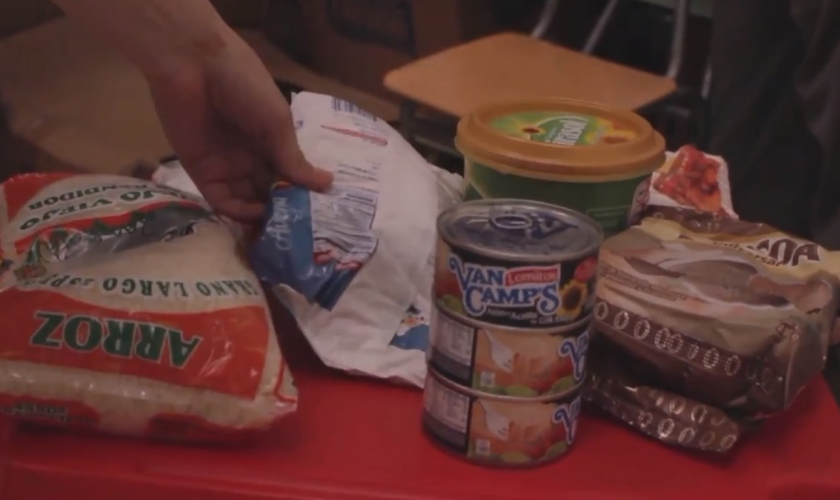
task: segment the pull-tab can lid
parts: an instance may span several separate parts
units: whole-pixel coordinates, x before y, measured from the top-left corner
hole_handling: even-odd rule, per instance
[[[601,228],[594,220],[570,209],[542,202],[508,199],[495,199],[467,202],[453,207],[443,212],[438,219],[438,230],[441,237],[449,244],[477,255],[520,262],[559,262],[589,255],[597,251],[604,238]]]

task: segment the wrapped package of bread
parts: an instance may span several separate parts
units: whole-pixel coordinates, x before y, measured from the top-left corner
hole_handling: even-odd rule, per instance
[[[754,422],[788,408],[799,392],[823,369],[838,305],[836,278],[832,271],[840,268],[840,253],[830,252],[809,241],[792,237],[771,227],[710,214],[670,208],[659,210],[640,224],[606,241],[601,251],[594,321],[599,349],[593,346],[589,399],[639,430],[663,441],[696,449],[727,451],[736,442],[745,423]]]

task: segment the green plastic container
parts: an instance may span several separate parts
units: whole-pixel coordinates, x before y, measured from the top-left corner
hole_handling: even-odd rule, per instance
[[[542,201],[570,208],[590,216],[602,226],[607,236],[624,230],[647,202],[650,175],[662,165],[665,159],[665,141],[645,119],[631,112],[613,110],[595,104],[559,99],[535,99],[486,106],[466,116],[459,122],[456,145],[465,158],[465,175],[467,182],[467,199],[509,198]]]

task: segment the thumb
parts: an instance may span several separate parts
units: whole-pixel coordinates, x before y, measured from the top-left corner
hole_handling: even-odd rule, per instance
[[[295,185],[302,186],[314,191],[323,191],[329,188],[333,181],[333,174],[326,170],[315,167],[307,161],[300,148],[290,119],[288,124],[280,134],[282,139],[275,142],[271,150],[271,161],[274,171],[283,179]]]

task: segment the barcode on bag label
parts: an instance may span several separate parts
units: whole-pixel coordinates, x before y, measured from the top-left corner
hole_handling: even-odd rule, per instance
[[[373,121],[377,121],[377,117],[371,113],[348,101],[337,98],[333,98],[333,107],[334,111],[345,112],[363,117]]]

